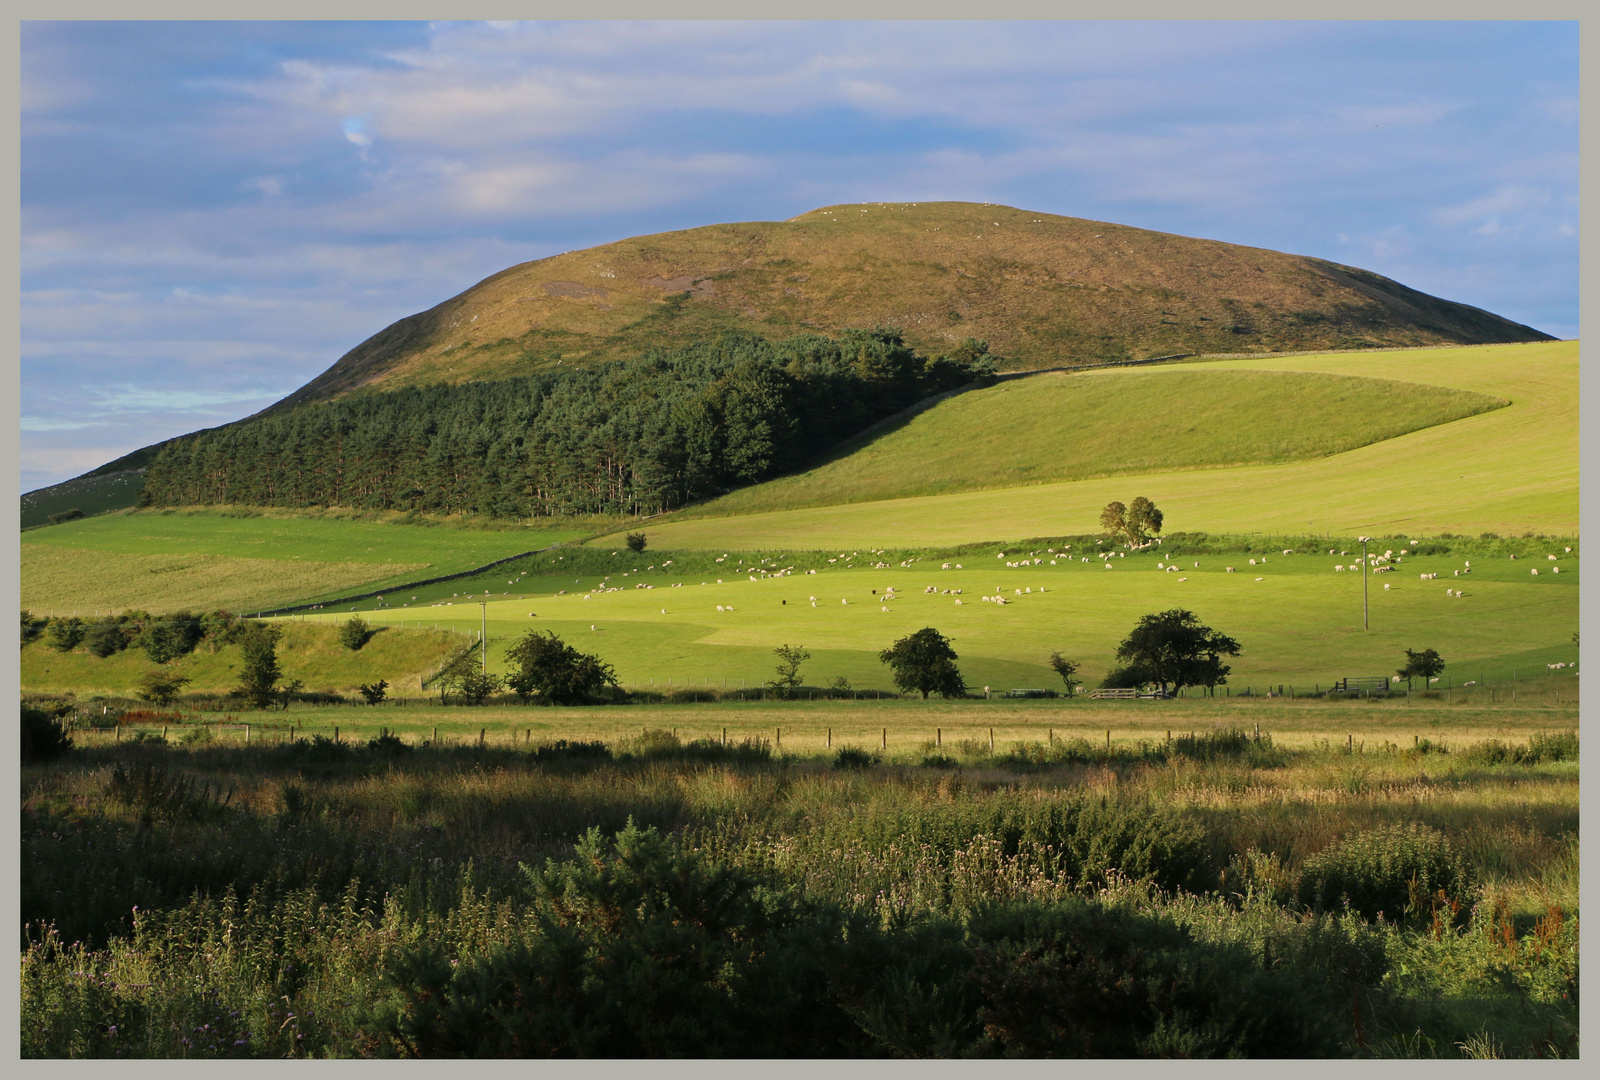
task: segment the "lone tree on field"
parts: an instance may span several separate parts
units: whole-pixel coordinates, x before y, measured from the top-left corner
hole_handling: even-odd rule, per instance
[[[1408,649],[1404,650],[1406,658],[1406,665],[1396,671],[1399,676],[1406,679],[1408,691],[1410,690],[1412,679],[1419,677],[1430,680],[1442,672],[1446,664],[1435,649],[1429,648],[1418,652]]]
[[[1111,537],[1124,539],[1131,544],[1137,544],[1146,539],[1148,535],[1160,535],[1164,521],[1164,515],[1148,498],[1141,496],[1126,505],[1117,501],[1109,502],[1102,512],[1100,522],[1102,530]]]
[[[565,705],[583,704],[606,687],[618,685],[613,668],[596,656],[583,653],[562,641],[554,632],[530,631],[507,651],[507,662],[515,667],[507,682],[527,704],[535,695],[549,703]]]
[[[358,690],[369,705],[377,705],[386,699],[388,686],[387,681],[381,679],[373,684],[358,684]]]
[[[780,645],[774,649],[774,654],[780,658],[776,670],[776,676],[765,685],[777,695],[786,698],[796,690],[800,684],[799,670],[801,665],[810,658],[810,653],[801,646]]]
[[[626,534],[625,539],[626,548],[635,553],[640,553],[645,549],[647,544],[646,535],[642,532],[632,532]]]
[[[1240,655],[1242,648],[1237,641],[1200,623],[1193,613],[1182,609],[1172,609],[1161,613],[1143,616],[1126,639],[1117,647],[1116,656],[1126,669],[1137,673],[1142,681],[1155,684],[1163,695],[1191,685],[1204,686],[1213,691],[1215,686],[1226,682],[1230,667],[1220,658]]]
[[[946,638],[933,628],[927,627],[895,642],[892,647],[880,652],[880,660],[891,667],[895,684],[902,691],[920,691],[924,700],[933,691],[946,698],[966,696],[967,687],[954,662],[957,655]]]
[[[368,624],[358,615],[353,615],[341,625],[339,637],[340,644],[347,649],[354,651],[360,650],[371,636],[371,631]]]
[[[1074,677],[1079,667],[1077,662],[1066,658],[1058,651],[1052,653],[1049,660],[1049,666],[1059,674],[1067,688],[1068,692],[1072,693],[1079,680]]]
[[[278,626],[258,623],[249,627],[240,638],[243,665],[239,685],[234,691],[235,695],[243,698],[255,708],[265,708],[272,704],[282,672],[276,656],[276,647],[282,632]]]

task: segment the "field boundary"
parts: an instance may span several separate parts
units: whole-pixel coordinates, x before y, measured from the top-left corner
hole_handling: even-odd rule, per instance
[[[257,611],[254,617],[271,617],[310,610],[330,605],[375,598],[387,593],[460,579],[477,575],[507,563],[553,549],[561,545],[557,544],[526,552],[515,554],[465,571],[409,582],[404,582],[358,594],[323,601],[275,608],[270,611]]]

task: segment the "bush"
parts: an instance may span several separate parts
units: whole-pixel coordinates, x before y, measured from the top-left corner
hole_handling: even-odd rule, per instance
[[[575,760],[588,761],[611,760],[613,756],[611,750],[604,742],[596,741],[591,742],[559,740],[555,742],[534,748],[531,757],[535,762],[546,763]]]
[[[1443,832],[1418,823],[1383,827],[1354,835],[1304,860],[1298,891],[1299,901],[1318,911],[1336,910],[1344,905],[1370,919],[1383,915],[1392,921],[1429,917],[1439,900],[1469,903],[1477,885],[1472,873]]]
[[[21,760],[23,764],[51,761],[63,756],[72,746],[72,740],[66,734],[59,720],[48,711],[28,704],[21,704]]]
[[[737,743],[724,743],[715,739],[701,739],[683,744],[673,732],[656,729],[644,732],[639,739],[626,744],[622,757],[646,760],[672,760],[711,763],[729,763],[758,764],[771,761],[771,744],[769,740],[747,738]]]
[[[79,508],[72,508],[59,512],[50,514],[46,517],[51,524],[58,524],[81,519],[86,517],[85,513]]]
[[[634,553],[640,553],[645,550],[647,543],[646,535],[642,532],[631,532],[626,534],[625,539],[625,543],[628,550]]]
[[[573,705],[590,702],[606,688],[618,686],[613,668],[595,655],[582,653],[551,632],[530,631],[509,649],[506,656],[507,662],[516,668],[507,681],[526,703],[536,695],[546,703]]]
[[[88,652],[102,659],[107,658],[126,649],[134,635],[138,632],[135,624],[127,623],[115,617],[107,617],[97,620],[88,626],[82,638],[82,643]]]
[[[78,617],[51,618],[45,633],[46,644],[59,651],[66,652],[76,647],[83,639],[87,631],[86,624]]]
[[[339,642],[345,648],[352,651],[357,651],[361,649],[371,636],[372,632],[366,622],[358,616],[353,615],[342,624],[339,633]]]
[[[399,951],[387,971],[393,997],[370,1023],[385,1041],[381,1052],[418,1057],[717,1057],[858,1056],[870,1046],[832,992],[852,952],[851,941],[870,932],[837,912],[805,901],[792,890],[773,890],[743,871],[710,864],[651,829],[639,830],[631,822],[609,840],[594,828],[577,844],[576,859],[524,868],[530,922],[539,929],[516,942],[457,958],[426,941]]]
[[[154,620],[147,623],[132,640],[132,644],[136,644],[143,648],[152,661],[159,664],[165,664],[178,657],[192,652],[203,636],[202,622],[199,618],[187,612],[180,612],[158,621]]]
[[[372,684],[358,684],[358,690],[368,705],[378,705],[385,699],[388,686],[386,680],[381,680]]]
[[[863,749],[854,747],[841,747],[834,756],[833,768],[843,770],[857,770],[869,768],[877,763],[878,759],[877,755]]]
[[[405,757],[413,754],[413,748],[391,733],[385,731],[367,743],[367,750],[377,755],[389,758]]]

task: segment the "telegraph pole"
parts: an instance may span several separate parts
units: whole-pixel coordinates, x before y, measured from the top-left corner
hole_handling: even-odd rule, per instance
[[[1363,630],[1370,630],[1369,619],[1368,578],[1371,572],[1368,561],[1368,544],[1370,537],[1362,535],[1359,539],[1363,545],[1362,573],[1363,579]]]
[[[481,673],[486,674],[486,605],[487,601],[480,601],[480,605],[482,613],[482,627],[480,633],[480,661]]]

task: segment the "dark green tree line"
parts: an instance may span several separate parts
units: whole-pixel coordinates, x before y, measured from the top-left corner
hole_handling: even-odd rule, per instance
[[[146,506],[230,503],[296,507],[327,506],[517,517],[581,513],[656,514],[797,468],[866,426],[925,397],[992,374],[993,364],[982,342],[966,342],[951,356],[921,357],[892,330],[851,331],[836,339],[808,335],[775,341],[734,335],[591,368],[503,381],[417,387],[349,397],[186,436],[165,445],[150,466],[141,497]]]

